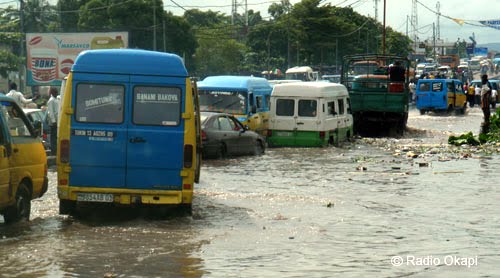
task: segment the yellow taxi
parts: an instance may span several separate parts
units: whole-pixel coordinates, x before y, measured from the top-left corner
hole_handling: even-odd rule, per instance
[[[16,222],[22,219],[29,220],[31,207],[31,200],[42,196],[48,190],[47,165],[47,160],[45,150],[40,136],[39,138],[41,123],[35,122],[33,126],[22,110],[11,97],[0,96],[0,214],[3,215],[5,223],[11,223]]]

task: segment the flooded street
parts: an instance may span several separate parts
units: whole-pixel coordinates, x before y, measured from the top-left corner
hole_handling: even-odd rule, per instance
[[[428,277],[500,277],[500,170],[500,152],[490,153],[447,146],[448,135],[472,131],[477,134],[483,116],[478,107],[468,110],[465,116],[421,115],[413,108],[410,113],[407,132],[403,138],[360,138],[339,148],[294,148],[268,149],[264,156],[204,161],[200,185],[196,186],[192,217],[172,217],[162,220],[152,220],[135,210],[127,209],[107,210],[106,214],[79,219],[58,215],[58,201],[56,193],[56,173],[51,170],[49,191],[43,198],[33,201],[31,221],[10,226],[0,223],[0,277],[66,277],[71,276],[94,277],[216,277],[398,277],[405,276]]]

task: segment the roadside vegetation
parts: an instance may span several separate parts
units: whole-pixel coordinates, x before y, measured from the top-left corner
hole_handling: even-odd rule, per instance
[[[490,119],[490,123],[489,132],[480,134],[475,136],[472,132],[465,133],[461,135],[457,136],[450,136],[447,143],[457,146],[468,145],[477,146],[485,144],[500,143],[500,108],[497,108],[496,112],[492,115]]]

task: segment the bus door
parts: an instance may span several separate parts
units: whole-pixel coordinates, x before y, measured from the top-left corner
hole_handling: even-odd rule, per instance
[[[184,122],[182,118],[183,108],[185,102],[186,78],[175,78],[140,76],[131,76],[130,94],[128,95],[130,116],[128,123],[127,149],[126,162],[127,166],[126,177],[127,187],[137,189],[182,190],[182,181],[181,172],[183,168],[184,134]]]
[[[71,118],[70,133],[70,159],[71,171],[69,175],[69,184],[84,187],[109,187],[114,188],[123,187],[125,183],[126,149],[127,133],[125,119],[125,96],[129,77],[124,75],[98,74],[88,74],[78,73],[73,76],[72,98],[74,113]]]
[[[298,99],[297,106],[297,110],[296,125],[295,129],[298,131],[318,131],[318,99]],[[297,144],[302,144],[302,143],[306,144],[309,139],[307,133],[297,132],[296,141]]]

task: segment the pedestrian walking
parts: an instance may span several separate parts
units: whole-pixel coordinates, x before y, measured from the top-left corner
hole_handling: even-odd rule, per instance
[[[467,90],[467,98],[469,102],[469,107],[474,107],[475,101],[474,102],[475,96],[475,86],[472,84],[470,84]]]
[[[22,93],[18,91],[17,90],[17,85],[15,82],[11,82],[9,86],[9,92],[6,96],[13,98],[20,107],[25,107],[27,104],[32,103],[33,103],[33,99],[26,99]]]
[[[488,77],[487,74],[485,74],[481,76],[481,107],[483,112],[484,118],[482,129],[481,133],[486,133],[489,131],[490,115],[490,103],[491,99],[492,87],[491,83],[488,81]]]
[[[51,151],[52,156],[57,154],[57,129],[59,109],[60,101],[58,97],[58,93],[57,88],[51,87],[49,91],[51,96],[47,103],[47,110],[50,127],[50,143]]]
[[[474,103],[480,106],[481,106],[481,86],[476,85],[475,88]]]

